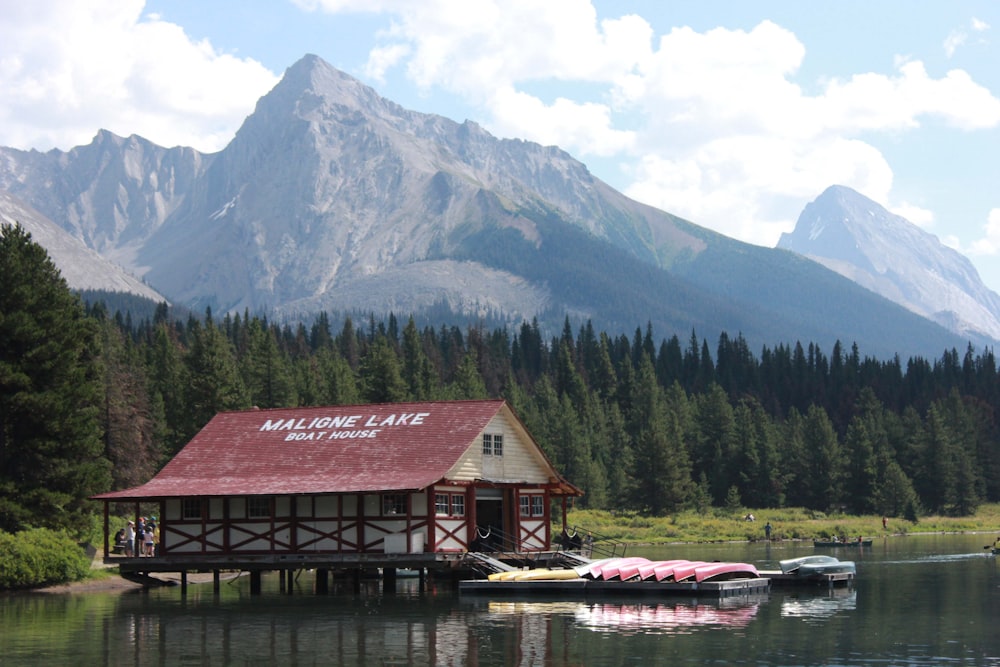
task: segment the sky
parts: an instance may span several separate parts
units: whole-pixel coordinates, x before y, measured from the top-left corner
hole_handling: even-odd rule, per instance
[[[772,248],[783,232],[790,232],[803,208],[831,184],[848,185],[929,232],[971,259],[987,286],[1000,293],[1000,3],[993,0],[767,0],[633,0],[34,0],[0,2],[0,145],[44,151],[88,144],[100,128],[125,136],[137,134],[163,146],[190,146],[204,152],[221,151],[286,69],[306,54],[315,54],[409,109],[478,123],[496,136],[557,145],[587,165],[592,173],[629,196],[734,238]]]

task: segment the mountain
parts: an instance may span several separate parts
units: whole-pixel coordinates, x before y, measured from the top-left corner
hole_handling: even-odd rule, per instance
[[[991,344],[1000,341],[1000,297],[984,285],[972,264],[965,256],[944,245],[934,236],[857,192],[844,186],[831,186],[804,209],[793,232],[781,235],[778,246],[807,256],[863,286],[971,340]]]
[[[744,244],[630,199],[593,176],[584,165],[556,147],[494,137],[475,124],[406,110],[316,57],[308,55],[290,67],[273,90],[264,96],[225,149],[209,156],[185,147],[165,149],[138,137],[122,138],[101,130],[89,146],[45,153],[0,148],[0,186],[22,198],[90,247],[127,267],[176,302],[198,310],[266,312],[289,317],[307,316],[320,310],[407,314],[441,310],[442,305],[471,317],[500,316],[516,323],[537,316],[542,326],[558,332],[566,315],[617,336],[651,324],[658,336],[698,334],[714,342],[721,333],[742,334],[752,349],[799,341],[831,348],[835,341],[856,342],[866,355],[938,355],[949,347],[964,347],[965,340],[795,253]]]
[[[33,240],[46,249],[50,257],[71,289],[129,293],[159,302],[167,301],[162,295],[120,267],[105,259],[50,220],[17,198],[4,191],[0,191],[0,224],[19,224],[31,234]]]

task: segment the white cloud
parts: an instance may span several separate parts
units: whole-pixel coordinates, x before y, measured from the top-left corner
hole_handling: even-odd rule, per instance
[[[581,104],[565,98],[557,98],[550,104],[545,104],[536,97],[505,86],[495,92],[490,106],[494,109],[494,118],[491,127],[502,135],[519,137],[545,144],[576,147],[584,153],[601,156],[608,156],[631,150],[635,141],[635,134],[630,131],[615,130],[612,126],[610,108],[603,104],[585,102]]]
[[[161,20],[156,16],[142,17],[143,0],[120,0],[111,4],[102,0],[51,0],[28,3],[3,3],[0,7],[0,144],[43,149],[51,147],[67,148],[89,142],[99,128],[122,134],[139,134],[163,146],[188,145],[208,152],[222,148],[259,97],[275,84],[277,78],[259,63],[217,52],[207,41],[195,42],[178,26]]]
[[[970,255],[977,256],[992,256],[1000,254],[1000,208],[994,208],[989,213],[986,225],[983,228],[984,232],[984,236],[979,239],[975,240],[967,250]]]
[[[629,195],[745,241],[772,246],[782,231],[790,231],[803,205],[833,183],[851,186],[878,202],[890,202],[893,174],[882,153],[861,138],[870,133],[895,133],[917,130],[926,116],[966,130],[1000,125],[1000,101],[961,69],[933,79],[919,60],[899,59],[890,73],[866,72],[845,79],[807,83],[815,93],[807,93],[795,79],[806,56],[806,47],[790,30],[766,20],[749,30],[675,28],[657,37],[646,20],[632,15],[600,21],[589,0],[552,0],[544,4],[522,0],[431,0],[418,3],[394,0],[363,4],[349,0],[315,0],[308,4],[331,11],[385,11],[393,15],[393,23],[369,58],[369,70],[380,75],[397,64],[422,88],[436,87],[456,93],[483,111],[485,125],[496,134],[558,145],[580,156],[611,156],[628,165]],[[927,225],[933,219],[928,211],[903,205],[908,217]]]
[[[959,47],[965,43],[968,37],[967,33],[961,30],[954,30],[949,33],[944,42],[943,45],[946,57],[951,58]]]
[[[904,218],[908,221],[926,230],[932,228],[934,221],[934,214],[931,210],[906,202],[902,202],[901,204],[891,207],[891,212]]]

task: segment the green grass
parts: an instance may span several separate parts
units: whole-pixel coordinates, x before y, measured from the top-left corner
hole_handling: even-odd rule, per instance
[[[681,542],[697,543],[760,540],[765,538],[765,523],[770,522],[772,526],[771,540],[806,539],[825,539],[837,535],[849,538],[926,533],[961,532],[1000,532],[1000,504],[982,505],[976,515],[968,517],[925,516],[914,523],[901,518],[889,517],[887,530],[882,529],[882,516],[859,516],[836,513],[827,514],[801,508],[759,509],[747,508],[734,512],[718,507],[705,512],[687,511],[664,517],[652,517],[635,514],[590,510],[572,510],[568,512],[567,523],[586,533],[631,544],[657,544]],[[742,517],[751,512],[756,518],[755,522],[744,521]],[[557,535],[561,529],[560,524],[553,529]]]

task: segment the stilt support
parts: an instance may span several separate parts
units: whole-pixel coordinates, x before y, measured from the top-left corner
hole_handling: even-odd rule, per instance
[[[250,594],[260,594],[262,587],[261,585],[262,575],[261,571],[257,570],[250,571]]]

